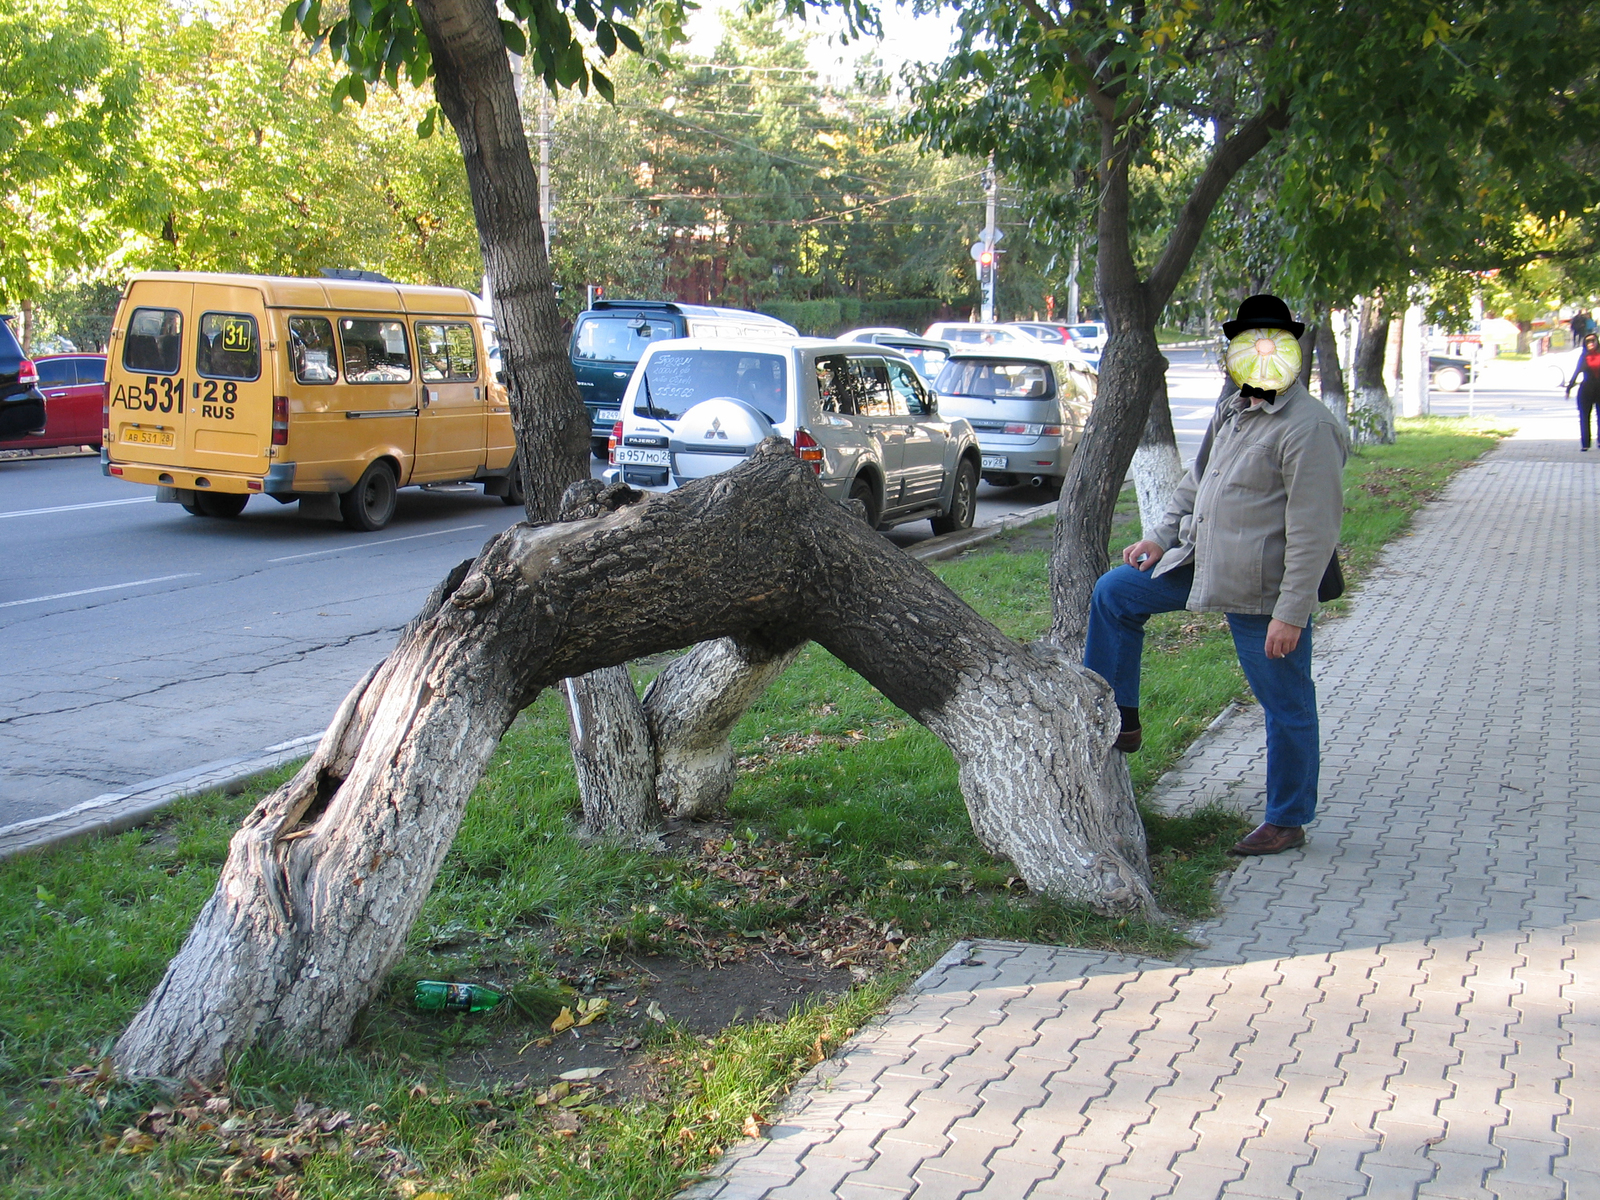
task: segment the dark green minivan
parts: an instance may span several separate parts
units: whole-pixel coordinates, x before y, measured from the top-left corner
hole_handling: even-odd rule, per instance
[[[591,447],[596,458],[606,459],[610,433],[620,417],[620,401],[638,361],[651,343],[676,338],[768,338],[799,335],[792,326],[766,315],[747,311],[662,301],[602,300],[578,316],[572,335],[570,355],[580,393],[591,417]]]

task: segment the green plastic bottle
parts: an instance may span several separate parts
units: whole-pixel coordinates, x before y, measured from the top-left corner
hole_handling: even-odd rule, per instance
[[[416,1007],[424,1011],[480,1012],[489,1010],[497,1006],[503,999],[502,994],[489,988],[475,984],[454,983],[424,980],[417,982],[414,999]]]

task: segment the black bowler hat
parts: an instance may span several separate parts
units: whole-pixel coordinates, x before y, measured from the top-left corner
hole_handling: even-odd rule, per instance
[[[1290,332],[1297,338],[1303,337],[1306,327],[1303,323],[1293,320],[1290,310],[1284,300],[1269,294],[1258,294],[1247,298],[1240,304],[1235,320],[1223,324],[1224,337],[1231,339],[1250,329],[1269,328],[1283,329]]]

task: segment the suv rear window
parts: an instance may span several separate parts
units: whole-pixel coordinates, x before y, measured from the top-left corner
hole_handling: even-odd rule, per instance
[[[182,314],[177,310],[139,306],[130,316],[124,341],[123,367],[130,372],[153,374],[174,374],[180,369],[182,328]]]
[[[580,319],[573,335],[572,354],[573,359],[610,362],[637,363],[651,342],[675,338],[679,336],[673,319],[663,316],[652,318],[639,314],[620,313],[615,315],[587,316]]]
[[[941,394],[996,399],[1047,399],[1054,395],[1053,373],[1048,366],[1037,363],[1010,362],[985,359],[957,359],[947,363],[935,383],[935,390]]]
[[[696,404],[711,398],[733,398],[753,406],[775,424],[782,422],[787,412],[787,360],[781,355],[725,350],[686,350],[654,353],[647,364],[634,401],[634,412],[666,421],[678,419]]]

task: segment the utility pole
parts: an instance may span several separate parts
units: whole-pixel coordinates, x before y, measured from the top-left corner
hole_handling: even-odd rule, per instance
[[[987,249],[987,255],[981,260],[980,281],[982,289],[982,322],[987,325],[995,321],[996,278],[998,265],[996,244],[1000,236],[997,226],[998,181],[992,152],[984,176],[986,195],[986,211],[985,226],[981,239]]]
[[[548,259],[551,243],[551,202],[550,161],[551,137],[551,99],[549,90],[541,81],[538,137],[539,159],[539,210],[546,254]]]
[[[1080,268],[1080,257],[1081,237],[1074,235],[1070,265],[1067,310],[1066,314],[1069,325],[1080,322],[1080,291],[1078,279]]]

